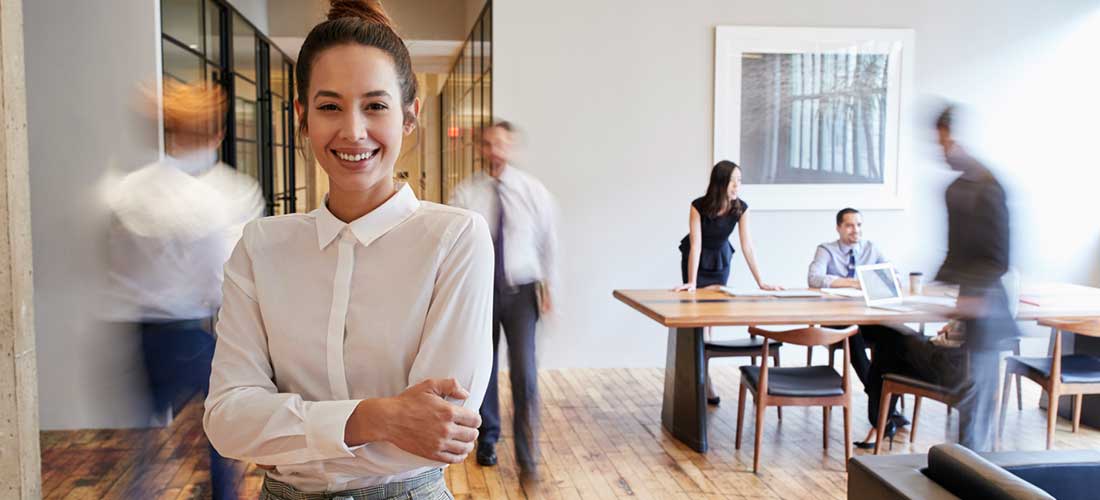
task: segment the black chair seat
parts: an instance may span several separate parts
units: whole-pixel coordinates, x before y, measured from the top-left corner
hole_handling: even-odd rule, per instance
[[[1062,356],[1061,369],[1061,383],[1100,383],[1100,357],[1080,354]],[[1020,357],[1012,356],[1007,358],[1007,363],[1021,365],[1034,374],[1038,374],[1046,378],[1050,378],[1052,358],[1026,357]]]
[[[783,345],[782,342],[766,339],[761,336],[756,338],[745,338],[714,340],[704,342],[704,346],[705,350],[719,353],[746,353],[750,355],[758,355],[765,340],[769,341],[769,349],[774,349]]]
[[[776,396],[801,397],[814,397],[837,396],[843,395],[843,379],[834,369],[827,366],[811,366],[807,367],[768,368],[768,394]],[[760,368],[755,366],[740,366],[741,374],[755,387],[759,387]]]
[[[900,383],[927,391],[944,393],[949,396],[953,394],[950,388],[919,379],[897,374],[885,374],[882,379]]]

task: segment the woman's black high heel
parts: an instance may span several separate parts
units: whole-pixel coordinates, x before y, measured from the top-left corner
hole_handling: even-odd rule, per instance
[[[720,397],[716,396],[712,398],[708,397],[707,400],[708,405],[717,406],[721,405],[720,404]]]
[[[893,441],[898,429],[897,425],[892,420],[888,420],[884,429],[883,437],[890,439],[890,450],[892,450]],[[874,441],[862,441],[853,443],[853,446],[860,449],[872,449],[876,446]]]
[[[909,425],[912,423],[905,416],[899,413],[894,413],[888,417],[888,420],[894,423],[898,427],[904,427]]]

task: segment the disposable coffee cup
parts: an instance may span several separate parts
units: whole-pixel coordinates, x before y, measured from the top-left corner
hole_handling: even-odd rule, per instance
[[[923,273],[919,272],[911,272],[909,275],[909,281],[910,295],[921,295],[923,292]]]

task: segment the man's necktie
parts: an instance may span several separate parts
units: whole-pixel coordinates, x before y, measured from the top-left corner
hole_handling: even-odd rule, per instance
[[[494,282],[498,290],[503,289],[507,286],[504,264],[504,206],[501,191],[501,185],[499,181],[494,184],[497,200],[498,211],[495,229],[494,248],[495,265]]]

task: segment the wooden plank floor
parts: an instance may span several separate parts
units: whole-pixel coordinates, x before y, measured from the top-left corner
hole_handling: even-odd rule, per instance
[[[822,449],[822,409],[786,408],[781,423],[772,409],[768,412],[760,474],[752,474],[752,421],[746,422],[747,439],[741,450],[734,450],[733,439],[736,421],[737,369],[731,364],[711,368],[724,403],[709,415],[711,451],[699,455],[662,432],[659,422],[663,373],[661,369],[604,369],[546,370],[539,375],[542,394],[542,428],[540,450],[543,480],[537,491],[525,493],[520,486],[511,445],[511,408],[506,376],[502,376],[503,439],[498,448],[500,465],[489,468],[478,467],[472,455],[465,463],[450,467],[444,472],[450,488],[458,499],[606,499],[628,497],[656,499],[741,498],[843,499],[847,494],[843,460],[841,411],[833,410],[828,451]],[[139,474],[158,490],[149,498],[166,499],[209,498],[206,442],[201,429],[201,406],[192,401],[168,428],[147,430],[86,430],[42,433],[43,467],[43,493],[46,499],[136,498],[128,489]],[[1045,412],[1038,408],[1038,387],[1025,381],[1024,411],[1009,407],[1003,450],[1039,450],[1045,445]],[[900,433],[891,453],[923,452],[955,431],[956,419],[948,423],[944,406],[929,401],[923,406],[916,444],[908,445],[907,434]],[[1100,447],[1100,431],[1085,427],[1073,435],[1066,420],[1059,420],[1055,446],[1060,449]],[[254,466],[241,466],[240,498],[257,499],[263,475]],[[866,430],[866,397],[858,391],[853,411],[853,439],[861,439]]]

